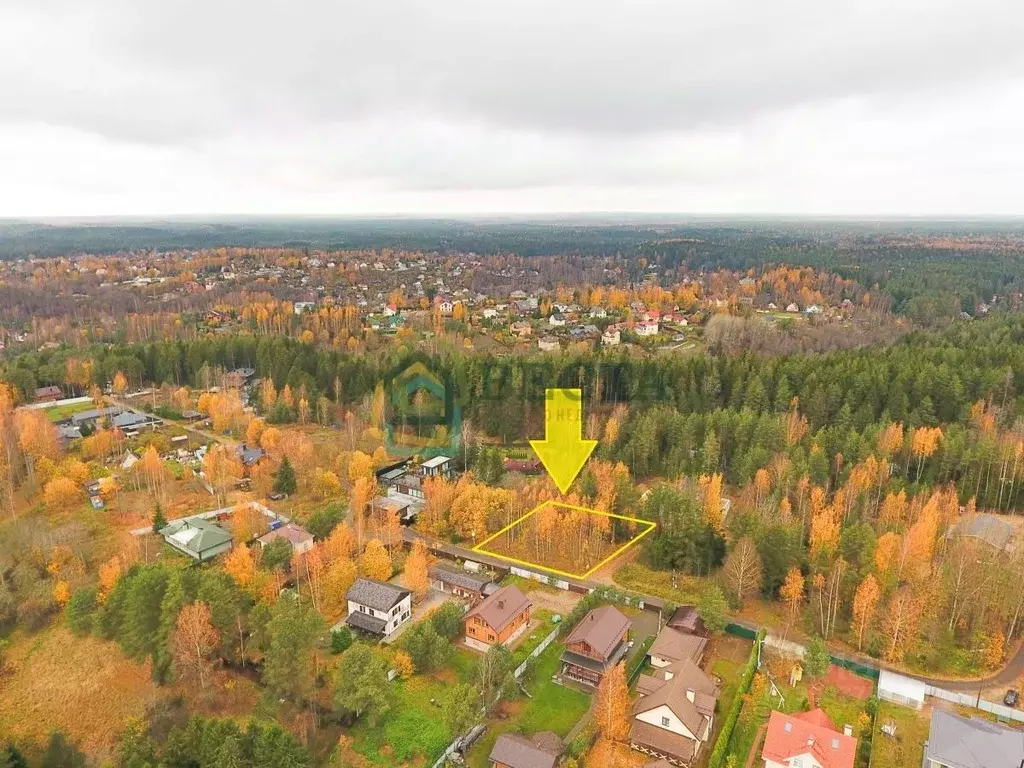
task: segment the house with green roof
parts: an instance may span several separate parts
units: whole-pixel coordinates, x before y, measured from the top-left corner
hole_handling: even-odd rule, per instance
[[[215,522],[197,516],[173,522],[159,531],[169,545],[200,562],[204,562],[232,549],[232,537],[230,533]]]

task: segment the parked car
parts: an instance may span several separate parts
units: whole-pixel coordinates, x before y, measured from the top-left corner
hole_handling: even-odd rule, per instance
[[[1017,690],[1013,689],[1009,689],[1004,697],[1004,704],[1010,707],[1014,707],[1017,705],[1019,698],[1019,694]]]
[[[285,494],[277,492],[269,494],[268,499],[272,501],[276,501],[281,500],[285,498]]]

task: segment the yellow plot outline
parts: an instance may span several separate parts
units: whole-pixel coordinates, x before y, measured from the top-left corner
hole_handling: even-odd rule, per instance
[[[472,551],[481,553],[527,567],[540,569],[548,572],[575,579],[585,579],[633,546],[657,527],[657,523],[647,520],[605,512],[590,508],[577,506],[555,501],[546,501],[495,533],[489,536],[472,548]],[[486,545],[522,523],[548,505],[559,507],[639,524],[647,528],[617,549],[583,574],[563,571],[526,560],[522,560],[486,549]]]

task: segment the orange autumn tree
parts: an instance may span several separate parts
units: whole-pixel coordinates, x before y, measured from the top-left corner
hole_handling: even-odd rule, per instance
[[[853,603],[853,609],[854,623],[856,628],[858,641],[858,652],[862,649],[866,629],[872,620],[880,597],[880,590],[874,575],[869,573],[862,581],[856,591]]]
[[[365,548],[361,560],[361,568],[363,575],[370,579],[387,582],[391,577],[393,572],[391,559],[383,544],[377,539],[370,539]]]
[[[255,561],[249,548],[243,544],[232,548],[223,562],[224,569],[235,581],[241,587],[245,588],[253,584],[256,573]]]
[[[44,498],[47,508],[56,512],[67,511],[84,498],[81,487],[68,477],[56,477],[46,484],[44,492]]]
[[[623,742],[627,739],[630,729],[630,701],[624,665],[620,663],[608,670],[602,678],[594,698],[593,713],[593,722],[601,738],[614,742]]]
[[[194,602],[183,607],[179,613],[171,638],[171,653],[175,669],[179,676],[198,680],[200,688],[205,688],[207,678],[211,675],[212,665],[211,657],[220,643],[221,637],[219,631],[212,625],[212,614],[208,605],[202,602]]]
[[[788,571],[784,582],[779,591],[780,596],[788,607],[788,626],[793,622],[805,596],[805,581],[799,567],[791,566]]]
[[[430,585],[429,571],[430,563],[429,552],[425,542],[417,538],[413,543],[410,553],[406,561],[404,570],[405,576],[405,586],[413,591],[417,602],[423,599],[429,591]]]

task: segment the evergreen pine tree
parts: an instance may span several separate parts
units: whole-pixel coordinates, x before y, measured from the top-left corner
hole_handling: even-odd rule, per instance
[[[152,529],[154,533],[158,533],[163,528],[167,526],[167,521],[162,511],[162,507],[157,501],[152,519]]]
[[[279,493],[290,495],[296,492],[297,488],[297,481],[295,471],[286,455],[282,460],[281,464],[275,476],[274,490]]]

